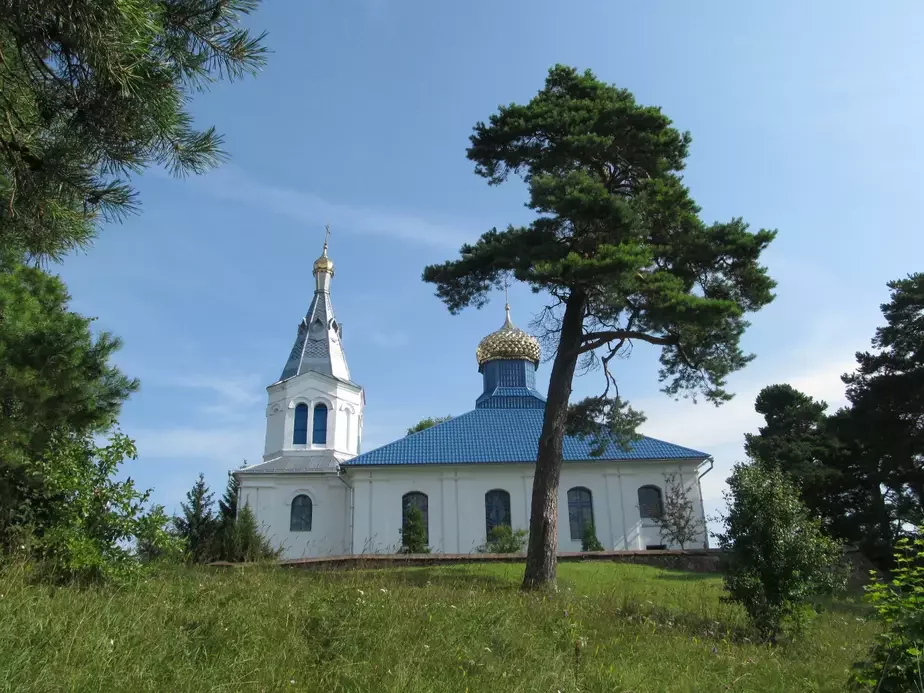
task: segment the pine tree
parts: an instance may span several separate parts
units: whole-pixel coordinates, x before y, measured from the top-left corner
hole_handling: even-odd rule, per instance
[[[28,531],[46,531],[60,519],[60,500],[51,490],[47,472],[42,462],[62,448],[81,447],[86,438],[110,431],[124,402],[138,387],[138,381],[128,378],[109,362],[122,342],[107,332],[93,332],[92,320],[70,310],[67,289],[60,279],[41,270],[13,262],[0,254],[0,550],[11,547],[14,537]],[[78,473],[82,479],[96,473],[92,453],[82,457],[86,467]],[[49,448],[57,440],[55,451]]]
[[[176,175],[206,170],[223,159],[222,140],[213,128],[196,130],[187,106],[191,94],[222,78],[235,79],[259,69],[264,60],[263,36],[251,36],[238,22],[257,7],[259,0],[135,0],[126,3],[103,0],[6,0],[0,3],[0,124],[0,254],[58,259],[92,240],[98,220],[118,219],[137,208],[136,194],[128,178],[151,164],[162,165]]]
[[[476,243],[462,246],[459,259],[425,268],[423,275],[452,312],[485,304],[487,293],[511,277],[550,297],[540,317],[544,338],[554,355],[533,486],[527,563],[523,586],[527,589],[549,585],[556,579],[557,503],[565,431],[595,438],[594,452],[603,453],[605,429],[628,446],[644,417],[621,399],[609,364],[640,342],[660,348],[660,378],[668,395],[700,394],[715,405],[729,400],[725,379],[754,358],[740,350],[740,339],[748,324],[744,316],[772,301],[774,283],[758,260],[775,235],[774,231],[749,232],[742,219],[706,225],[680,177],[692,138],[674,129],[658,108],[640,106],[629,92],[600,81],[592,74],[557,65],[550,70],[545,86],[528,104],[503,106],[486,123],[476,123],[467,155],[492,186],[505,182],[511,174],[521,176],[529,189],[529,207],[539,215],[530,225],[485,232]],[[573,375],[580,359],[585,367],[602,366],[605,384],[602,394],[569,406]]]
[[[185,541],[189,558],[193,563],[205,563],[215,558],[216,542],[218,534],[218,521],[213,512],[213,495],[209,489],[201,472],[191,490],[186,494],[187,502],[181,504],[182,514],[173,520],[177,534]]]
[[[233,474],[229,474],[225,490],[218,502],[219,509],[217,521],[217,535],[215,544],[216,550],[216,558],[220,560],[233,560],[234,550],[234,531],[238,513],[238,499],[239,485]]]
[[[227,559],[236,562],[256,562],[277,559],[282,551],[273,548],[269,541],[262,533],[255,516],[249,504],[244,504],[240,509],[233,527],[231,543],[231,552]]]

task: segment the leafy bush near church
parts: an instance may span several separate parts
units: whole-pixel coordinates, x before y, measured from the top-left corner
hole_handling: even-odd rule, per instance
[[[882,693],[918,693],[924,690],[924,539],[922,526],[914,539],[904,538],[896,543],[895,564],[891,580],[877,579],[873,572],[874,582],[866,588],[868,598],[875,608],[884,628],[865,660],[857,665],[851,683],[854,690]]]
[[[770,642],[774,642],[786,626],[801,627],[810,601],[814,597],[837,590],[844,585],[844,577],[839,568],[840,548],[822,532],[820,521],[812,517],[800,499],[798,490],[780,469],[754,464],[737,464],[728,482],[728,515],[724,517],[725,532],[717,535],[720,547],[726,551],[724,582],[728,601],[740,603],[747,612],[753,626]]]
[[[509,525],[497,525],[491,529],[487,537],[486,543],[475,550],[479,553],[494,554],[506,554],[523,553],[525,546],[528,536],[528,532],[524,529],[513,530]]]
[[[695,511],[693,502],[690,498],[687,489],[674,473],[665,476],[665,493],[662,516],[658,520],[660,538],[668,547],[678,544],[683,551],[688,545],[698,540],[702,540],[705,535],[705,526],[701,519]]]
[[[427,535],[422,512],[417,506],[412,504],[406,510],[406,516],[404,526],[400,531],[402,540],[401,553],[408,553],[412,554],[425,553],[429,553],[430,549],[427,543]]]
[[[587,552],[592,552],[603,551],[604,547],[597,537],[594,524],[591,521],[585,528],[582,538],[582,551]]]
[[[29,556],[34,559],[39,577],[57,582],[95,582],[124,578],[137,572],[142,566],[135,544],[162,556],[178,556],[178,542],[166,532],[167,517],[159,505],[145,511],[150,492],[136,490],[133,480],[117,481],[114,477],[123,459],[135,457],[135,444],[126,436],[115,432],[104,447],[97,446],[91,436],[76,438],[65,436],[53,439],[46,454],[29,467],[42,481],[43,502],[27,548]]]

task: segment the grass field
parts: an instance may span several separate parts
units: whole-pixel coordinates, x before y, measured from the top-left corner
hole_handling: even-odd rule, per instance
[[[876,631],[865,606],[852,599],[830,604],[802,637],[774,649],[749,642],[742,612],[720,602],[721,583],[718,577],[666,571],[646,566],[591,563],[560,565],[560,592],[551,596],[520,594],[521,564],[324,573],[266,568],[234,569],[177,569],[128,587],[85,590],[29,586],[15,573],[0,574],[0,690],[22,692],[91,691],[492,691],[723,692],[842,691],[850,664],[862,655]]]

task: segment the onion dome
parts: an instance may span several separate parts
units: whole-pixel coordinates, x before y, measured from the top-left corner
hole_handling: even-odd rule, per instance
[[[334,272],[334,263],[328,256],[328,244],[326,240],[325,241],[322,254],[313,264],[313,273],[325,272],[333,276]]]
[[[500,329],[488,335],[480,342],[476,351],[476,356],[479,366],[489,361],[503,359],[526,360],[538,365],[541,354],[539,342],[535,337],[514,326],[510,317],[510,307],[508,303],[505,307],[506,317],[504,324]]]

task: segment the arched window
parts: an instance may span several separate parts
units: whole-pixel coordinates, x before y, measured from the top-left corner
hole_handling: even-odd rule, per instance
[[[663,506],[661,489],[656,486],[649,485],[638,488],[638,505],[641,519],[660,520],[663,514]]]
[[[293,440],[293,444],[300,445],[307,444],[308,424],[308,405],[304,403],[300,403],[295,408]]]
[[[312,443],[316,445],[327,444],[327,431],[328,409],[325,404],[317,404],[314,409],[313,422]]]
[[[571,541],[581,541],[587,528],[593,525],[593,514],[592,495],[589,489],[582,487],[576,487],[569,490],[567,494]]]
[[[312,523],[312,502],[308,495],[303,494],[299,494],[292,500],[290,514],[290,531],[295,532],[311,531]]]
[[[486,535],[487,537],[494,527],[501,525],[511,526],[510,494],[507,491],[499,489],[489,490],[485,495]]]
[[[427,495],[421,492],[416,491],[405,494],[402,499],[402,530],[406,531],[407,527],[408,511],[413,505],[419,509],[422,516],[425,536],[425,542],[429,542],[428,500]]]

